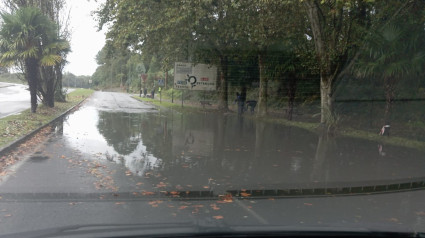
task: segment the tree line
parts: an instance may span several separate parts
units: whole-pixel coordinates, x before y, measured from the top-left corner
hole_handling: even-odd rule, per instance
[[[291,118],[298,83],[308,80],[318,80],[317,93],[320,97],[320,123],[329,124],[334,118],[334,105],[336,89],[346,86],[347,82],[373,81],[381,89],[386,102],[384,121],[388,124],[392,106],[401,81],[412,79],[419,80],[423,78],[425,58],[424,39],[424,18],[425,2],[418,0],[397,1],[359,0],[306,0],[300,1],[282,0],[142,0],[138,1],[122,0],[106,0],[96,12],[95,16],[99,24],[99,30],[108,25],[107,42],[99,57],[101,66],[95,74],[99,80],[111,80],[118,75],[123,84],[129,79],[129,60],[137,68],[137,62],[147,65],[154,61],[163,72],[168,72],[178,60],[196,63],[210,63],[218,66],[219,81],[218,85],[219,109],[226,111],[229,107],[229,84],[237,84],[243,91],[254,82],[259,82],[257,113],[262,116],[267,114],[268,84],[272,81],[281,81],[285,86],[285,96],[287,100],[287,117]]]
[[[38,105],[38,97],[47,107],[54,107],[54,101],[64,101],[65,97],[62,87],[62,72],[66,62],[66,57],[70,50],[70,32],[68,28],[68,23],[69,17],[65,11],[65,0],[4,0],[4,8],[1,13],[2,22],[0,32],[0,65],[3,67],[14,67],[23,74],[26,82],[28,83],[31,96],[31,112],[35,113]]]

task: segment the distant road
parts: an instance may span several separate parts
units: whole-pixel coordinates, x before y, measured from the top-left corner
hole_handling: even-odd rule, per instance
[[[0,82],[0,118],[15,114],[27,109],[30,108],[30,94],[28,90],[27,91],[28,85],[17,84]],[[69,89],[68,92],[71,92],[75,89]]]
[[[0,118],[6,117],[6,116],[14,114],[30,108],[30,94],[28,90],[25,89],[29,87],[26,85],[7,83],[0,82]]]

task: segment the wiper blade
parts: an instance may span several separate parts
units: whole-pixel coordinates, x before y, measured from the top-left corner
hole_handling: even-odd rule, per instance
[[[184,222],[180,223],[126,224],[96,224],[82,225],[66,226],[41,230],[2,235],[0,237],[23,238],[60,237],[156,237],[425,237],[425,233],[419,232],[398,232],[376,231],[371,231],[364,229],[347,229],[330,227],[312,228],[300,227],[296,228],[292,227],[290,228],[282,226],[243,226],[233,227],[206,225],[199,224],[195,225],[191,222]]]

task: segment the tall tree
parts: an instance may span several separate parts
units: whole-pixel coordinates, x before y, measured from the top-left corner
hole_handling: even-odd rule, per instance
[[[7,66],[15,65],[22,68],[30,89],[31,99],[31,112],[35,113],[37,106],[37,92],[40,74],[39,69],[40,66],[52,66],[62,60],[61,56],[51,51],[56,47],[48,41],[55,38],[57,34],[55,24],[51,21],[36,8],[27,7],[19,9],[13,13],[2,13],[1,15],[3,22],[0,32],[0,64]]]
[[[368,35],[364,49],[357,62],[356,72],[359,77],[369,77],[380,80],[385,92],[385,99],[386,103],[383,120],[385,124],[390,124],[391,111],[393,102],[395,98],[397,85],[400,81],[409,76],[414,76],[423,73],[423,66],[425,63],[425,33],[423,28],[424,20],[422,13],[425,7],[423,3],[413,5],[405,9],[406,13],[392,20],[377,30],[372,32]]]
[[[38,89],[44,104],[53,107],[55,98],[58,101],[65,101],[65,96],[62,89],[62,80],[63,74],[62,74],[64,67],[67,62],[66,57],[70,51],[70,47],[65,47],[66,41],[70,41],[71,33],[69,27],[69,13],[66,8],[66,0],[4,0],[5,4],[9,10],[12,13],[23,7],[33,7],[37,8],[52,21],[56,24],[57,30],[57,34],[56,38],[57,40],[56,53],[61,55],[62,59],[64,59],[52,66],[41,66],[41,70],[40,81]],[[61,44],[57,44],[57,43],[61,42]]]
[[[321,123],[326,125],[333,115],[333,95],[336,83],[344,69],[351,61],[354,57],[356,50],[360,47],[358,45],[365,33],[364,29],[368,20],[367,13],[373,11],[368,6],[367,0],[351,0],[353,1],[331,0],[322,1],[316,0],[303,0],[307,17],[310,24],[311,31],[307,33],[311,35],[315,44],[316,57],[319,64],[320,74],[321,110]]]

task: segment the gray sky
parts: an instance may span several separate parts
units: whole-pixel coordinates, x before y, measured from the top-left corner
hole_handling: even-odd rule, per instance
[[[97,32],[96,27],[96,23],[92,16],[90,15],[92,11],[96,10],[101,1],[87,0],[67,0],[68,7],[71,9],[71,27],[72,31],[71,46],[72,52],[68,55],[67,59],[69,62],[65,68],[65,72],[69,72],[78,75],[92,75],[95,71],[97,67],[95,60],[96,54],[100,51],[104,44],[105,40],[105,32]]]

